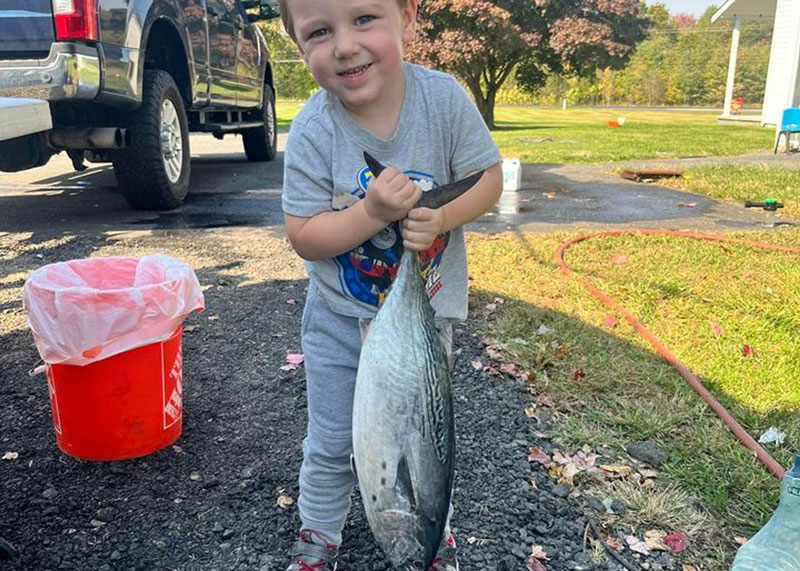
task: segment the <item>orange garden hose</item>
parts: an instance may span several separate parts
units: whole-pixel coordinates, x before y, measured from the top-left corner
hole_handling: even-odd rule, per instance
[[[593,285],[585,278],[577,274],[567,266],[564,260],[564,253],[571,245],[596,237],[630,235],[665,235],[720,242],[738,243],[762,249],[800,254],[800,248],[783,246],[761,242],[738,239],[709,234],[675,231],[639,229],[641,230],[617,230],[589,233],[569,239],[559,246],[554,256],[556,263],[566,275],[574,277],[587,288],[592,295],[619,314],[644,337],[663,358],[676,369],[683,378],[723,421],[743,444],[756,455],[758,459],[773,474],[781,480],[785,470],[733,417],[713,395],[709,392],[692,372],[684,365],[632,314],[621,306],[619,302]]]

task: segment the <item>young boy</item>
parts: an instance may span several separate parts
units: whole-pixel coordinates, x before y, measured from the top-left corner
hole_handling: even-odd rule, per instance
[[[503,189],[499,153],[474,105],[451,76],[403,62],[403,46],[414,37],[418,0],[280,0],[283,23],[322,90],[311,97],[292,124],[286,150],[283,203],[288,237],[297,253],[305,259],[310,282],[301,328],[307,380],[308,422],[300,480],[299,509],[302,527],[287,571],[336,570],[336,556],[354,482],[350,467],[353,394],[364,325],[374,316],[389,287],[404,247],[419,252],[432,304],[449,350],[452,320],[464,320],[467,312],[467,267],[462,226],[488,210]],[[436,192],[436,187],[484,169],[484,176],[465,194],[440,209],[413,208],[423,191]],[[455,544],[448,528],[432,571],[457,571]],[[374,178],[363,161],[364,150],[389,167]]]

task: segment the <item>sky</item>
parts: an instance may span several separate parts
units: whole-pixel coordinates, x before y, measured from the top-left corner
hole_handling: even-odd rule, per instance
[[[684,13],[688,13],[698,17],[702,15],[707,8],[712,2],[692,0],[648,0],[648,4],[653,4],[659,1],[667,6],[671,14]],[[724,2],[719,0],[713,3],[719,6]]]

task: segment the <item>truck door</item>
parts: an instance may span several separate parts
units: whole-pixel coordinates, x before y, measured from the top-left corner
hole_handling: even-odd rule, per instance
[[[248,23],[245,11],[237,1],[239,29],[237,67],[237,81],[239,85],[239,96],[237,104],[241,107],[254,107],[261,104],[261,89],[263,80],[260,76],[261,61],[267,55],[260,52],[259,39],[257,35],[261,33],[256,29],[256,25]]]
[[[193,91],[195,103],[208,104],[210,75],[208,68],[208,39],[205,15],[206,14],[203,0],[181,0],[185,25],[189,39],[194,67],[193,72]]]
[[[235,17],[239,12],[234,0],[207,0],[206,5],[208,17],[209,45],[209,58],[211,78],[211,85],[210,92],[212,105],[217,104],[228,106],[236,106],[238,87],[236,77],[237,41],[238,30],[235,24]]]

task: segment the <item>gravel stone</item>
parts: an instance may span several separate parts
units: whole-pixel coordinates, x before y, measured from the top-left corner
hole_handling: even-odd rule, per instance
[[[626,450],[629,455],[636,459],[646,463],[655,468],[659,467],[670,458],[668,454],[662,449],[652,442],[648,441],[642,441],[638,442],[633,442],[627,445]]]

